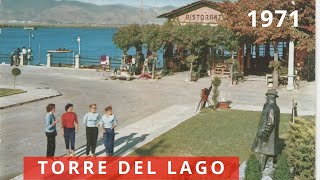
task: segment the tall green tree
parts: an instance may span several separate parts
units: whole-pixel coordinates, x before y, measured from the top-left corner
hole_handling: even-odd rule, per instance
[[[169,65],[169,61],[172,61],[174,52],[173,54],[174,45],[177,41],[177,37],[176,34],[177,30],[177,26],[175,25],[171,22],[165,22],[161,27],[161,38],[163,42],[164,50],[164,68],[166,69],[170,68]]]
[[[218,25],[218,26],[212,28],[209,38],[208,44],[212,47],[216,48],[220,48],[221,47],[226,50],[230,52],[231,52],[232,58],[233,60],[234,58],[234,54],[237,50],[239,46],[239,42],[238,38],[234,32],[223,26]]]
[[[155,64],[158,58],[157,57],[157,51],[163,46],[163,42],[161,36],[161,32],[160,27],[161,26],[152,24],[153,25],[146,25],[143,27],[142,34],[142,41],[148,50],[152,52],[153,57],[152,62],[153,60],[152,67],[152,78],[156,77],[155,76]]]
[[[222,3],[220,8],[224,14],[223,26],[234,31],[239,38],[244,43],[249,43],[247,42],[258,44],[269,42],[271,42],[275,48],[274,62],[278,63],[278,55],[277,42],[293,40],[297,42],[297,47],[301,49],[306,49],[311,52],[316,47],[314,46],[315,14],[315,1],[309,0],[282,1],[274,0],[263,1],[249,0],[241,0],[236,2],[226,2]],[[293,22],[292,18],[288,19],[288,14],[280,27],[277,27],[281,15],[276,15],[274,10],[285,10],[289,13],[295,10],[299,10],[299,27],[293,27]],[[266,24],[260,19],[260,14],[266,9],[273,13],[273,23],[268,27],[262,27],[262,24]],[[257,27],[252,27],[251,17],[247,15],[253,10],[257,10]],[[273,84],[275,88],[278,87],[278,73],[276,69],[274,69]]]
[[[119,48],[123,50],[123,54],[126,55],[128,51],[131,47],[135,47],[137,52],[141,52],[142,50],[142,43],[143,45],[142,39],[141,26],[134,24],[132,25],[126,26],[119,28],[117,32],[114,34],[113,39],[113,43]]]
[[[208,47],[208,38],[210,33],[211,27],[212,26],[205,26],[201,24],[186,24],[188,25],[183,25],[177,26],[176,35],[177,39],[176,40],[176,44],[182,47],[186,50],[188,51],[188,56],[198,56],[197,60],[196,58],[196,63],[200,65],[196,67],[199,69],[198,70],[198,74],[203,68],[204,61],[206,58],[207,53],[204,53]]]

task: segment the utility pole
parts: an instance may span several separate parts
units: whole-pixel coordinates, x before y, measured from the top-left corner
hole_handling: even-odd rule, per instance
[[[141,12],[141,26],[142,28],[144,17],[144,13],[143,0],[141,0],[140,10]]]
[[[29,36],[29,48],[31,48],[31,37],[33,37],[33,35],[32,31],[36,29],[37,28],[31,27],[25,27],[24,30],[28,30]]]

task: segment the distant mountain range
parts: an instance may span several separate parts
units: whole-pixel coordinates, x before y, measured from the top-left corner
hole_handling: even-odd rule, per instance
[[[77,24],[100,25],[109,25],[141,23],[141,9],[139,8],[122,4],[106,5],[98,5],[76,1],[66,1],[44,0],[0,0],[0,22],[4,23],[9,21],[18,23],[21,22],[29,22],[43,24]],[[157,19],[156,17],[161,14],[171,11],[177,7],[171,6],[166,6],[164,7],[144,7],[143,14],[143,23],[160,23],[164,22],[164,19]]]

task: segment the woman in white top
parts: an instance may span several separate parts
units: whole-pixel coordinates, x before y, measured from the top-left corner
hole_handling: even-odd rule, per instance
[[[107,156],[112,156],[114,152],[114,144],[115,134],[114,129],[117,125],[118,124],[117,119],[112,113],[112,106],[109,106],[105,108],[105,113],[102,117],[100,123],[101,126],[103,130],[104,134],[103,133],[104,144]]]
[[[91,156],[94,156],[97,142],[98,132],[98,125],[100,121],[101,117],[100,116],[97,112],[97,108],[96,104],[92,104],[90,105],[89,106],[90,112],[89,112],[84,116],[83,123],[86,127],[86,136],[87,140],[86,149],[86,154],[88,157],[90,152],[90,157]],[[90,149],[91,150],[91,154],[90,151]]]

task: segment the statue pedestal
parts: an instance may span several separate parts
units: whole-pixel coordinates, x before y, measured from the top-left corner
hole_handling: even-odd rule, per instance
[[[266,167],[262,173],[262,180],[272,180],[272,178],[271,178],[273,175],[273,171],[274,171],[273,167]]]

